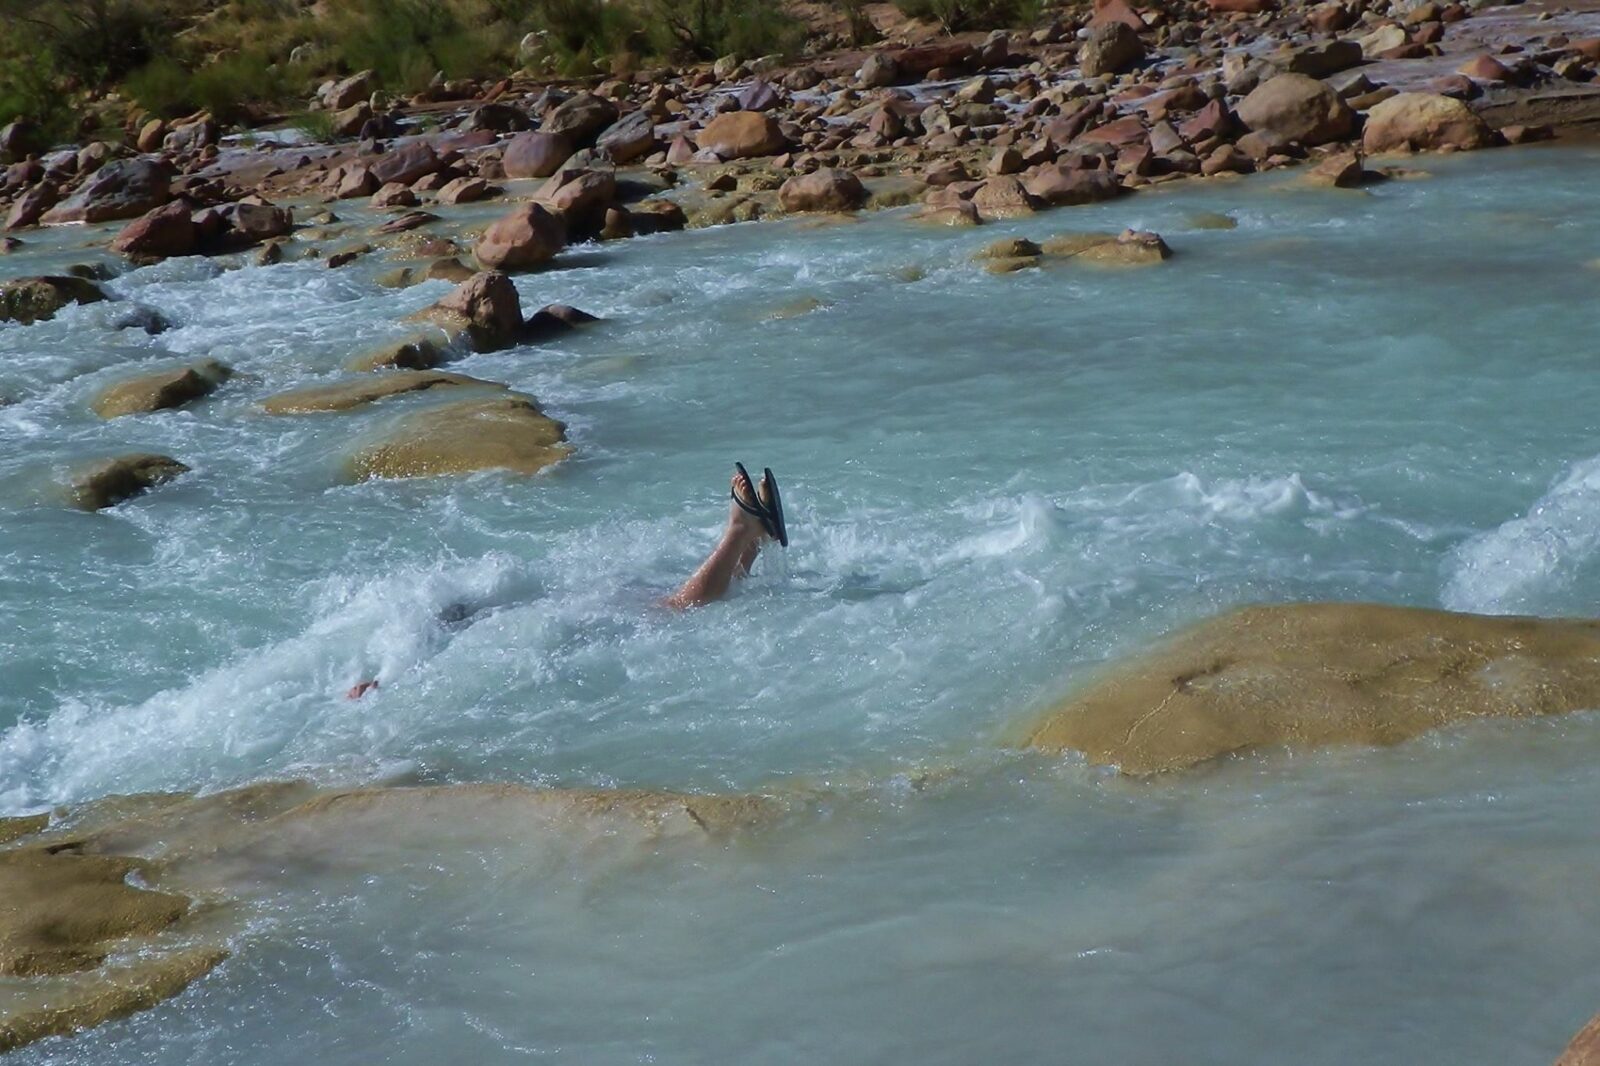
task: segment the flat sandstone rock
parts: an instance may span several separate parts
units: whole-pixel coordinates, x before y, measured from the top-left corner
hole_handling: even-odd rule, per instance
[[[285,414],[344,411],[375,402],[385,397],[441,387],[477,386],[504,390],[504,385],[464,375],[436,371],[404,370],[377,373],[346,381],[294,390],[272,396],[263,401],[263,409],[270,414]]]
[[[445,404],[407,417],[388,439],[358,452],[351,461],[352,474],[358,479],[439,476],[497,468],[530,475],[570,455],[563,424],[544,415],[531,398],[515,395]]]
[[[1484,717],[1529,717],[1600,707],[1600,621],[1485,616],[1379,605],[1330,603],[1256,606],[1231,611],[1184,630],[1160,647],[1118,667],[1044,717],[1025,738],[1026,746],[1049,752],[1079,751],[1091,761],[1135,776],[1184,769],[1226,754],[1270,747],[1311,748],[1343,744],[1389,745],[1455,722]]]

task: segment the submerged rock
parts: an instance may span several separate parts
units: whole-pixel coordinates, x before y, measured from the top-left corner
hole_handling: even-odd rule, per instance
[[[107,299],[104,293],[93,281],[70,275],[17,278],[0,285],[0,322],[10,321],[26,324],[52,319],[57,312],[67,305],[96,303]]]
[[[172,457],[156,454],[140,453],[115,457],[90,464],[74,472],[69,483],[72,504],[80,509],[92,511],[108,508],[160,485],[189,471],[189,467]]]
[[[215,360],[206,360],[199,363],[135,377],[112,385],[103,390],[92,403],[93,409],[103,418],[110,419],[126,415],[175,408],[210,394],[233,374],[232,369]]]
[[[1188,768],[1226,754],[1279,746],[1316,747],[1340,744],[1394,744],[1451,723],[1478,718],[1547,715],[1600,706],[1600,622],[1474,615],[1367,604],[1330,603],[1257,606],[1231,611],[1185,630],[1158,648],[1114,669],[1045,717],[1026,737],[1027,746],[1046,751],[1079,751],[1092,761],[1135,776]]]
[[[1158,234],[1146,231],[1123,230],[1120,234],[1102,233],[1081,233],[1063,234],[1047,239],[1042,246],[1043,253],[1052,257],[1072,258],[1081,261],[1114,266],[1135,266],[1159,263],[1171,257],[1171,249]]]
[[[351,470],[356,479],[425,477],[493,469],[532,474],[565,458],[572,451],[565,441],[565,426],[543,414],[532,398],[516,395],[446,404],[408,416],[388,439],[361,451],[351,459]]]
[[[1559,1058],[1555,1061],[1555,1066],[1600,1066],[1600,1014],[1597,1014],[1574,1036]]]
[[[313,386],[274,395],[262,402],[263,409],[268,413],[277,415],[344,411],[375,402],[386,397],[444,387],[476,386],[504,390],[504,385],[464,375],[438,371],[404,370],[372,375],[325,385]]]

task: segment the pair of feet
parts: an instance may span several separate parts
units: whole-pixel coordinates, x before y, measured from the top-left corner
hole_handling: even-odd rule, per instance
[[[742,466],[736,463],[736,471],[731,481],[730,492],[732,499],[728,522],[721,540],[695,573],[673,594],[664,601],[667,606],[680,609],[698,606],[721,599],[726,595],[734,579],[748,574],[765,542],[775,540],[785,547],[788,541],[781,500],[776,481],[770,469],[766,469],[758,485]]]

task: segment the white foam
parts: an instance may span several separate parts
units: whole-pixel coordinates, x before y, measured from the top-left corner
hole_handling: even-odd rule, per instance
[[[1448,554],[1441,602],[1449,609],[1491,613],[1510,613],[1538,610],[1545,599],[1571,585],[1581,565],[1594,558],[1600,543],[1600,455],[1573,465],[1524,515],[1466,540]]]

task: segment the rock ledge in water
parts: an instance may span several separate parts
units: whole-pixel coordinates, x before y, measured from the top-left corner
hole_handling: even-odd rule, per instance
[[[370,374],[356,379],[298,389],[268,397],[262,404],[264,410],[272,415],[346,411],[391,396],[443,387],[478,386],[493,389],[505,389],[504,385],[464,375],[438,371],[398,370]]]
[[[84,510],[94,511],[108,508],[160,485],[189,471],[189,467],[173,458],[157,454],[131,454],[103,460],[77,470],[72,477],[69,485],[74,506]]]
[[[416,413],[405,419],[388,439],[361,451],[351,459],[352,474],[359,480],[374,478],[406,478],[468,473],[489,469],[500,469],[532,475],[566,457],[572,449],[565,443],[565,426],[545,415],[529,397],[515,395],[451,403]]]
[[[1164,645],[1113,670],[1044,718],[1026,738],[1027,746],[1050,752],[1079,751],[1095,764],[1112,765],[1133,776],[1184,769],[1226,754],[1280,746],[1308,748],[1340,744],[1392,745],[1457,721],[1486,717],[1527,717],[1600,707],[1600,622],[1474,615],[1380,605],[1332,603],[1256,606],[1228,612],[1181,632]]]
[[[206,360],[199,363],[140,376],[113,384],[102,391],[92,403],[93,409],[103,418],[109,419],[136,413],[147,413],[178,407],[210,394],[233,374],[231,368],[215,360]]]

